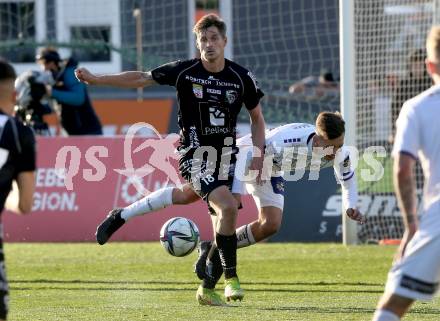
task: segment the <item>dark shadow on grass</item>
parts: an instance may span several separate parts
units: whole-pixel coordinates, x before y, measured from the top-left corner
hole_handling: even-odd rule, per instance
[[[123,285],[125,284],[142,285],[165,284],[176,284],[189,285],[198,284],[198,281],[166,281],[168,280],[160,281],[155,280],[141,281],[135,281],[113,280],[58,280],[46,279],[24,280],[16,280],[14,279],[9,281],[10,284],[19,283],[38,283],[61,284],[119,284]],[[385,285],[381,283],[348,282],[241,282],[242,285],[252,285],[256,286],[260,285],[265,286],[332,286],[379,286],[381,287]]]
[[[280,307],[260,308],[260,310],[269,311],[290,311],[298,313],[312,313],[310,312],[319,313],[331,314],[333,313],[337,314],[342,313],[359,314],[363,314],[367,313],[372,315],[375,311],[374,309],[354,307],[311,307],[313,306],[307,307],[297,307],[293,306],[291,307]],[[436,315],[440,315],[440,310],[436,309],[428,308],[419,309],[421,308],[415,308],[410,310],[409,314],[418,314],[429,315],[427,314]]]
[[[154,287],[156,288],[148,287],[87,287],[81,286],[75,287],[53,286],[47,285],[49,286],[33,286],[29,287],[11,286],[10,289],[23,291],[28,290],[56,290],[79,291],[85,291],[83,290],[92,291],[196,291],[197,285],[191,288],[173,287]],[[370,293],[379,294],[383,292],[382,290],[373,290],[351,289],[344,290],[326,289],[294,289],[276,288],[256,289],[252,289],[246,288],[246,292],[267,292],[290,293]]]
[[[306,307],[295,307],[280,307],[266,308],[262,308],[259,310],[272,311],[290,311],[300,313],[312,313],[310,312],[319,313],[356,313],[362,314],[369,313],[374,314],[374,309],[363,308],[355,307],[333,307],[335,308],[329,307],[312,307],[314,306]]]

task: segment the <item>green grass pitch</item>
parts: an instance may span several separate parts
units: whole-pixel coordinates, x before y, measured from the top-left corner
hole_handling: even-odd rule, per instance
[[[102,246],[91,244],[5,244],[8,277],[10,281],[10,320],[24,321],[79,320],[95,321],[106,320],[152,320],[156,321],[165,320],[253,320],[342,321],[371,320],[375,305],[381,294],[395,247],[365,246],[345,247],[338,244],[318,244],[266,243],[239,250],[239,274],[246,293],[244,301],[232,307],[201,307],[196,303],[195,294],[198,283],[191,267],[196,257],[195,252],[183,259],[169,256],[158,243],[112,243]],[[437,299],[429,303],[417,303],[405,320],[440,320],[440,301]],[[218,291],[223,290],[223,284],[219,284]]]

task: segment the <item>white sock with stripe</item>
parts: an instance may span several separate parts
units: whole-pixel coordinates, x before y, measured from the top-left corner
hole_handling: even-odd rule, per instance
[[[240,248],[249,246],[256,243],[256,242],[252,233],[250,224],[248,224],[240,227],[236,229],[237,241],[237,248]]]
[[[126,221],[133,217],[145,214],[162,209],[172,204],[172,194],[174,187],[166,187],[153,192],[141,199],[124,208],[121,213],[121,217]]]

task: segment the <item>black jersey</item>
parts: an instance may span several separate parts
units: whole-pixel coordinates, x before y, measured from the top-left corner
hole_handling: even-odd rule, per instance
[[[196,148],[200,146],[211,146],[218,148],[224,147],[225,138],[232,137],[233,148],[235,146],[237,117],[243,104],[249,110],[255,108],[264,94],[258,87],[256,80],[250,71],[225,58],[225,66],[222,71],[215,73],[207,71],[199,58],[190,60],[171,62],[152,70],[152,77],[159,84],[174,86],[177,91],[177,98],[179,107],[178,116],[178,121],[181,131],[181,148]]]
[[[21,172],[30,171],[34,171],[36,167],[35,144],[35,138],[32,129],[22,124],[15,119],[0,112],[0,214],[4,207],[5,201],[11,189],[13,180],[17,178],[17,175]]]

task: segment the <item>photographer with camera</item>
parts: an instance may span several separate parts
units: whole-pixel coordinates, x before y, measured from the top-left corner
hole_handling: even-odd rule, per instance
[[[47,47],[41,50],[36,57],[36,61],[42,66],[43,70],[51,73],[54,80],[53,85],[45,84],[45,94],[56,101],[60,107],[57,111],[63,128],[69,135],[102,135],[102,126],[93,108],[85,85],[77,80],[75,76],[74,71],[78,64],[74,59],[70,58],[64,61],[62,61],[58,53],[55,49]]]
[[[33,129],[37,135],[50,136],[50,133],[48,125],[44,120],[44,116],[53,112],[52,108],[50,107],[49,102],[45,99],[46,93],[46,85],[53,84],[53,80],[52,75],[44,72],[34,71],[28,71],[19,75],[15,82],[16,99],[15,116],[19,121]]]

